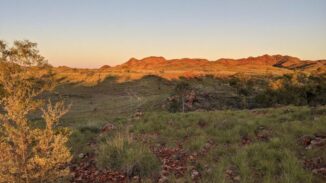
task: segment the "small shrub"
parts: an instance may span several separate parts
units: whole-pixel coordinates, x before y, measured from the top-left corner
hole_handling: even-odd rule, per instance
[[[118,134],[114,137],[100,144],[96,160],[97,166],[103,169],[121,170],[125,172],[130,176],[134,176],[147,177],[156,175],[159,171],[160,166],[159,161],[156,157],[145,145],[135,142],[127,135]]]

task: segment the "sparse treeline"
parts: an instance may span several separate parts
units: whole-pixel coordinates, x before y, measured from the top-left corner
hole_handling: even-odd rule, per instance
[[[326,75],[324,74],[309,75],[299,72],[290,75],[286,75],[279,77],[273,78],[269,81],[267,86],[264,87],[262,91],[255,96],[255,101],[258,106],[264,107],[268,107],[278,105],[308,105],[313,106],[326,104]]]
[[[69,172],[66,165],[71,159],[70,151],[66,146],[69,134],[69,130],[56,128],[60,118],[68,111],[63,102],[58,102],[53,104],[45,101],[39,97],[43,92],[52,90],[55,86],[51,71],[46,69],[47,65],[46,60],[40,55],[36,44],[29,41],[15,41],[12,47],[8,47],[6,43],[0,40],[0,90],[1,100],[0,127],[0,182],[34,182],[61,182]],[[30,115],[37,111],[41,116],[40,120],[30,120]],[[36,72],[42,66],[42,72]]]
[[[272,77],[252,78],[244,79],[238,78],[234,78],[229,81],[231,86],[233,86],[238,92],[239,97],[243,97],[248,99],[246,104],[248,108],[267,107],[273,107],[281,105],[308,105],[312,106],[319,105],[326,105],[326,74],[308,74],[301,72],[295,72],[292,74],[287,74],[282,76]]]
[[[172,112],[183,111],[191,111],[201,109],[205,110],[226,109],[235,108],[240,109],[268,107],[273,107],[283,105],[308,105],[313,106],[326,104],[326,74],[308,74],[301,72],[295,72],[292,74],[288,74],[281,76],[267,76],[255,77],[240,75],[236,75],[232,77],[220,79],[209,76],[201,78],[187,79],[183,78],[175,84],[175,89],[168,101],[168,110]],[[180,87],[184,88],[181,92]],[[223,90],[223,94],[222,92],[216,90]],[[181,87],[183,86],[187,86],[187,88]]]

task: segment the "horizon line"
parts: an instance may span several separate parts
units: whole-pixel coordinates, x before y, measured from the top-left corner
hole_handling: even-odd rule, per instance
[[[264,54],[255,56],[240,57],[236,58],[228,57],[221,57],[217,59],[213,60],[202,57],[187,57],[171,58],[167,58],[163,56],[153,56],[155,55],[143,57],[140,59],[139,59],[135,57],[131,57],[125,61],[119,64],[115,64],[111,65],[107,64],[104,64],[100,66],[94,67],[73,67],[65,65],[54,65],[49,62],[50,65],[54,67],[66,67],[76,69],[99,69],[104,66],[116,67],[117,66],[122,65],[133,59],[138,60],[136,61],[141,61],[147,58],[162,58],[166,61],[177,60],[187,59],[196,60],[194,59],[201,60],[205,60],[210,62],[214,62],[219,61],[224,59],[229,60],[235,60],[235,61],[243,59],[256,58],[266,56],[279,56],[296,58],[300,60],[301,61],[321,61],[326,60],[326,58],[322,59],[302,59],[299,57],[286,54]]]

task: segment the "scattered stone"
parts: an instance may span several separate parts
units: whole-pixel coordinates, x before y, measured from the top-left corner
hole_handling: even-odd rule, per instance
[[[314,116],[313,119],[315,121],[319,120],[321,118]]]
[[[168,178],[166,176],[162,176],[159,180],[158,182],[161,183],[167,183],[168,182]]]
[[[232,175],[233,173],[234,172],[230,169],[227,169],[226,172],[227,175]]]
[[[169,174],[169,172],[168,171],[163,169],[161,172],[161,176],[168,176]]]
[[[235,167],[233,167],[228,169],[225,171],[225,173],[227,178],[232,182],[239,182],[241,181],[241,177],[240,177],[239,173]]]
[[[239,176],[235,176],[233,179],[233,180],[238,181],[242,180],[240,179],[242,178],[238,175]]]
[[[133,180],[136,181],[140,181],[140,177],[138,176],[133,176]]]
[[[212,173],[212,168],[208,168],[205,170],[207,171],[205,172],[209,174]]]
[[[306,136],[302,136],[299,140],[299,144],[300,143],[305,146],[311,145],[310,144],[310,143],[313,138],[314,137],[310,136],[304,135]]]
[[[175,175],[177,177],[183,176],[185,173],[187,169],[187,163],[188,157],[187,153],[183,150],[181,146],[179,146],[174,148],[170,148],[163,146],[159,146],[161,147],[152,148],[153,153],[161,160],[162,164],[161,176],[167,176],[171,174]]]
[[[81,159],[84,158],[85,155],[82,153],[81,153],[77,156]]]
[[[192,180],[196,180],[200,177],[200,173],[196,170],[192,170],[191,175]]]
[[[247,136],[243,136],[241,139],[241,144],[244,145],[248,145],[252,143],[251,139]]]
[[[323,168],[313,169],[312,171],[314,174],[323,175],[321,176],[326,177],[326,167],[321,167]]]
[[[326,137],[325,139],[317,137],[315,139],[311,141],[311,145],[318,146],[322,146],[326,144]]]
[[[258,140],[264,141],[268,141],[271,137],[271,130],[268,129],[263,126],[258,127],[255,131],[255,134]]]
[[[111,123],[106,123],[101,129],[101,133],[107,133],[112,131],[113,130],[117,129],[116,126]]]
[[[206,149],[209,149],[210,148],[212,144],[208,142],[204,145],[205,150]]]
[[[308,135],[303,136],[299,139],[299,143],[303,145],[304,147],[305,145],[305,149],[312,149],[314,147],[320,147],[326,145],[326,135],[322,134],[316,134],[313,136],[306,136]]]
[[[189,160],[193,161],[194,159],[195,161],[195,157],[192,155],[190,155],[189,158]]]
[[[116,171],[106,170],[100,170],[96,168],[94,157],[95,159],[95,154],[90,154],[84,155],[83,153],[83,157],[81,161],[75,162],[73,161],[69,167],[70,167],[70,171],[72,172],[71,182],[75,183],[94,182],[115,182],[122,183],[127,182],[127,177],[125,173]],[[81,156],[82,152],[80,155]]]
[[[140,111],[135,112],[132,116],[132,118],[137,120],[144,116],[144,113]]]
[[[319,175],[325,178],[326,178],[326,161],[321,157],[315,157],[317,158],[308,159],[304,160],[304,167],[309,170],[313,173],[317,175]]]
[[[95,149],[96,149],[97,145],[96,141],[94,141],[96,140],[92,141],[87,144],[90,148]]]

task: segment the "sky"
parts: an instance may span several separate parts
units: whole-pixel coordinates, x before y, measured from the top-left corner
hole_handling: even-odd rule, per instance
[[[177,58],[206,58],[210,60],[215,60],[219,58],[239,58],[269,54],[280,54],[296,56],[300,58],[313,60],[326,59],[326,0],[160,0],[27,0],[0,0],[0,38],[10,44],[15,40],[27,39],[33,42],[37,42],[42,55],[46,57],[50,64],[56,66],[63,65],[82,68],[95,68],[105,65],[115,65],[123,63],[132,57],[140,59],[149,56],[163,56],[168,59]]]

